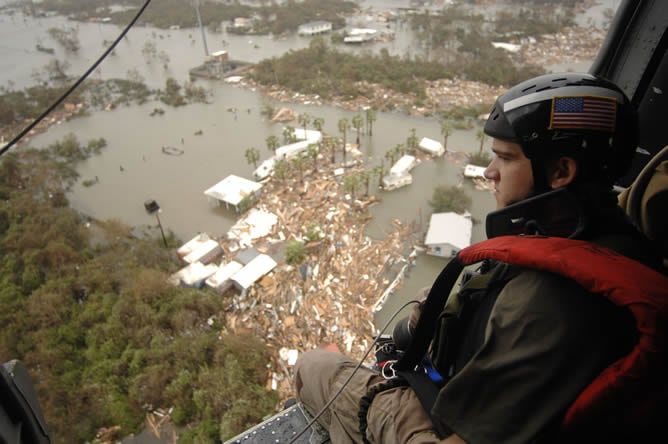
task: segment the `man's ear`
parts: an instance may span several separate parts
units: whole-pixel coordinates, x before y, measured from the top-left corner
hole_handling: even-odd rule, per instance
[[[561,157],[553,163],[549,178],[549,184],[552,189],[555,189],[563,187],[573,182],[577,173],[577,162],[572,157]]]

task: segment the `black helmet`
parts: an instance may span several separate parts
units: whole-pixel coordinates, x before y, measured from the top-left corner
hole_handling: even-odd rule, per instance
[[[523,82],[513,87],[498,98],[484,128],[486,134],[495,138],[520,144],[525,155],[532,163],[535,185],[539,188],[545,187],[544,169],[546,161],[565,155],[575,158],[580,166],[577,181],[593,181],[610,185],[623,175],[629,166],[637,144],[637,117],[635,109],[621,89],[611,82],[585,73],[561,73],[543,75]]]

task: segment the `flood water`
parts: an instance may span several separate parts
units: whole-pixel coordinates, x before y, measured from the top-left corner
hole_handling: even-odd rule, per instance
[[[165,230],[170,230],[185,242],[201,231],[222,237],[236,220],[236,215],[223,209],[210,207],[203,191],[232,173],[250,179],[254,166],[247,163],[244,153],[247,148],[256,147],[264,159],[270,156],[265,140],[273,134],[282,139],[283,125],[267,121],[259,112],[264,105],[286,106],[298,112],[325,119],[324,132],[338,136],[337,121],[343,117],[351,118],[354,113],[333,107],[273,103],[256,92],[220,82],[197,82],[211,90],[211,103],[174,108],[155,103],[96,112],[53,127],[47,133],[31,138],[29,145],[41,148],[72,132],[82,142],[103,136],[109,144],[100,154],[78,165],[81,178],[69,195],[72,207],[99,220],[113,218],[133,226],[155,225],[155,220],[145,212],[143,204],[146,199],[156,199],[162,208],[160,219]],[[113,25],[75,23],[60,17],[35,19],[18,14],[13,16],[0,15],[0,84],[20,89],[34,83],[34,74],[56,56],[70,63],[69,74],[78,76],[105,50],[104,42],[113,41],[121,30]],[[199,30],[166,31],[137,26],[93,75],[103,78],[126,77],[129,69],[137,70],[151,88],[163,88],[166,78],[173,77],[181,82],[188,80],[188,70],[204,61],[204,51]],[[462,184],[473,199],[471,212],[474,219],[484,222],[485,214],[495,206],[491,193],[477,190],[462,178],[463,165],[439,159],[422,163],[413,170],[413,185],[394,191],[374,191],[381,199],[381,203],[371,208],[373,219],[366,230],[369,236],[380,239],[394,218],[406,223],[419,222],[425,231],[431,209],[427,203],[435,186]],[[378,113],[372,136],[361,136],[361,149],[370,168],[379,164],[385,152],[404,142],[414,127],[417,136],[441,140],[439,122],[434,118],[411,117],[398,113]],[[279,39],[263,36],[244,37],[206,31],[209,52],[226,49],[233,59],[255,62],[307,46],[310,39],[296,36]],[[404,302],[412,298],[418,289],[431,283],[445,263],[443,259],[421,255],[400,288],[389,298],[384,309],[376,315],[377,325],[382,326]],[[82,47],[77,55],[66,55],[46,33],[50,27],[77,26]],[[385,46],[392,54],[403,55],[411,52],[412,36],[406,27],[395,27],[397,37],[393,42],[381,43],[366,48],[376,51]],[[471,152],[479,150],[475,130],[455,130],[448,140],[448,150]],[[158,51],[166,51],[170,60],[167,70],[156,60],[148,64],[141,52],[145,41],[155,41]],[[409,6],[410,0],[361,2],[366,6],[389,9]],[[161,146],[174,146],[185,151],[180,157],[162,154]],[[474,224],[472,242],[485,239],[483,224]],[[35,51],[36,43],[57,49],[55,56]],[[100,182],[88,188],[82,186],[80,181],[97,177]],[[155,106],[165,109],[165,115],[153,117],[148,116]],[[370,23],[363,17],[357,17],[355,24]],[[615,0],[606,0],[603,5],[617,6]],[[228,108],[239,109],[235,115]]]
[[[246,162],[244,153],[247,148],[257,147],[263,159],[269,156],[265,140],[270,135],[282,136],[283,125],[267,121],[259,112],[264,105],[287,106],[297,112],[325,119],[324,131],[338,136],[337,121],[343,117],[351,118],[354,113],[330,106],[273,103],[257,92],[216,81],[197,81],[211,90],[211,103],[174,108],[157,103],[93,112],[90,116],[73,119],[29,140],[32,146],[45,146],[72,132],[83,142],[103,136],[109,144],[103,153],[82,163],[78,167],[82,180],[98,178],[99,183],[87,188],[78,183],[69,195],[73,207],[90,216],[101,219],[116,218],[132,226],[155,225],[155,220],[144,211],[143,202],[149,198],[157,200],[163,210],[160,216],[163,226],[185,241],[202,232],[221,237],[236,220],[236,215],[224,209],[210,207],[203,191],[231,173],[250,178],[254,167]],[[116,25],[70,22],[62,17],[36,18],[0,15],[0,83],[20,88],[34,83],[35,76],[54,56],[66,60],[71,75],[82,73],[121,31]],[[161,88],[169,76],[182,82],[188,79],[188,70],[204,61],[204,51],[199,30],[162,30],[136,26],[92,75],[102,78],[125,77],[130,69],[138,71],[151,88]],[[412,186],[389,192],[374,191],[383,201],[371,209],[373,220],[368,226],[367,235],[379,239],[395,217],[406,224],[417,220],[426,231],[430,210],[428,203],[435,185],[463,183],[473,200],[471,214],[480,222],[495,203],[490,193],[476,190],[461,176],[463,165],[457,165],[443,159],[421,163],[413,171]],[[436,118],[411,117],[398,113],[378,113],[373,137],[362,136],[361,147],[370,168],[379,164],[386,151],[405,141],[414,127],[417,136],[441,140],[440,127]],[[310,40],[296,35],[278,39],[268,36],[238,36],[206,30],[208,51],[226,49],[234,59],[254,62],[307,46]],[[377,315],[379,325],[417,289],[430,283],[444,264],[442,259],[420,257],[403,286],[388,300],[385,310]],[[383,47],[398,55],[410,54],[413,37],[407,26],[391,24],[397,34],[394,41],[345,50],[378,51]],[[50,27],[77,27],[82,49],[76,54],[66,54],[47,34]],[[474,130],[457,130],[449,137],[448,148],[453,151],[473,152],[478,148]],[[167,69],[155,60],[148,62],[141,52],[146,41],[154,42],[158,51],[164,51],[169,57]],[[617,0],[603,0],[578,20],[595,20],[607,7],[617,7]],[[380,1],[369,0],[362,5],[383,9],[409,7],[410,0]],[[372,14],[362,14],[348,20],[354,26],[386,26],[375,22]],[[161,152],[161,146],[173,146],[184,150],[183,156],[169,156]],[[485,238],[483,224],[475,224],[471,241],[476,242]],[[57,49],[55,56],[35,51],[37,43]],[[163,116],[149,117],[150,111],[159,106],[167,111]],[[576,68],[585,70],[589,64],[581,63]],[[558,66],[564,70],[574,67]]]

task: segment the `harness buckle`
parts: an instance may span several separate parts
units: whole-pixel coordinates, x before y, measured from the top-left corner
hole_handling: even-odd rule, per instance
[[[398,376],[395,369],[394,370],[394,365],[397,361],[395,360],[391,360],[393,361],[388,361],[381,369],[381,375],[384,379],[389,380],[391,380],[397,378]],[[386,374],[386,369],[388,369],[388,367],[391,374]]]

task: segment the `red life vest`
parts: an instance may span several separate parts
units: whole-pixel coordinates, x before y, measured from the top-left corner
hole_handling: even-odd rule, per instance
[[[668,278],[644,265],[607,249],[584,241],[533,236],[503,236],[484,241],[461,250],[457,257],[463,264],[471,264],[486,259],[494,259],[511,264],[550,272],[570,278],[589,291],[606,297],[617,305],[628,308],[634,316],[639,333],[639,340],[631,352],[609,366],[581,393],[568,410],[562,422],[564,432],[576,431],[579,427],[596,422],[613,410],[621,422],[620,426],[645,426],[651,417],[656,419],[658,410],[664,408],[668,399],[668,366],[666,336],[668,325]]]

